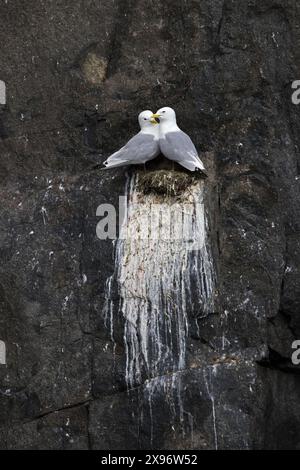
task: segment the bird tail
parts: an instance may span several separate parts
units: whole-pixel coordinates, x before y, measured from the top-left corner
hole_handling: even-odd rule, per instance
[[[109,159],[102,163],[106,167],[102,169],[104,170],[105,169],[115,168],[129,164],[128,163],[128,161],[124,160],[113,161],[109,161]]]
[[[195,160],[191,161],[187,160],[184,160],[177,163],[181,164],[180,165],[189,170],[194,172],[197,168],[198,169],[202,171],[205,172],[203,165],[202,165],[196,161]]]
[[[207,176],[208,178],[208,175],[204,166],[201,160],[199,159],[196,164],[195,167],[195,171],[198,172],[206,178]]]
[[[199,158],[193,158],[189,160],[185,160],[178,162],[178,163],[187,169],[194,172],[195,171],[200,171],[207,176],[204,166],[202,162]]]
[[[209,177],[208,176],[208,174],[205,169],[196,168],[195,171],[205,178]]]

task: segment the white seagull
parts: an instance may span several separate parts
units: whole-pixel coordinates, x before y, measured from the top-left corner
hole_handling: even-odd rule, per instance
[[[206,175],[206,172],[203,164],[198,155],[198,153],[190,137],[177,126],[175,111],[169,107],[163,107],[157,111],[157,113],[153,114],[151,118],[159,118],[160,125],[159,126],[159,141],[160,149],[164,156],[171,160],[176,162],[191,171],[198,169]]]
[[[152,117],[153,113],[149,110],[145,110],[139,114],[138,119],[141,131],[128,141],[126,145],[116,152],[111,155],[103,164],[105,165],[106,169],[119,167],[125,165],[145,164],[146,162],[155,158],[160,153],[159,142],[159,126],[156,120]]]

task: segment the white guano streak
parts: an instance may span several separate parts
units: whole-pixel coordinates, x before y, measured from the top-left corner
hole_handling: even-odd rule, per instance
[[[206,241],[206,221],[203,200],[203,181],[195,182],[177,201],[169,197],[163,199],[154,194],[144,194],[139,191],[137,177],[133,176],[127,186],[127,212],[115,250],[115,270],[113,275],[107,282],[105,316],[113,339],[113,317],[115,309],[124,319],[124,341],[126,352],[126,381],[129,389],[150,379],[183,370],[186,364],[186,349],[188,333],[188,312],[201,306],[201,316],[205,316],[212,307],[214,284],[214,279],[210,251]],[[113,280],[118,283],[119,305],[113,308],[111,296],[111,287]]]

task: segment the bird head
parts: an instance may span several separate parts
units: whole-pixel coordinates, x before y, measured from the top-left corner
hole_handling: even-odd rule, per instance
[[[152,116],[153,119],[159,119],[160,122],[167,121],[172,122],[176,122],[176,116],[175,112],[172,108],[168,107],[165,107],[161,108],[154,114]]]
[[[151,126],[159,123],[152,117],[153,115],[152,111],[148,110],[144,110],[146,111],[141,112],[138,117],[139,124],[141,128],[141,129],[146,127],[147,126]]]

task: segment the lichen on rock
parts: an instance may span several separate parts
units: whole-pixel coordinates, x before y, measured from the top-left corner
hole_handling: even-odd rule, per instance
[[[101,85],[104,80],[105,80],[107,68],[107,60],[103,58],[98,56],[94,52],[89,52],[82,66],[84,75],[87,80],[91,83],[95,85]]]

